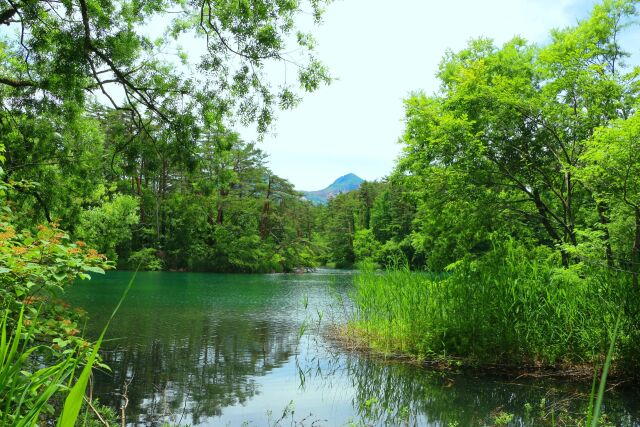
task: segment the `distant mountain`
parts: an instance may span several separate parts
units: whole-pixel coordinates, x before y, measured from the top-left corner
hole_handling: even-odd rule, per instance
[[[358,189],[364,180],[352,173],[350,173],[337,179],[330,185],[324,189],[316,191],[303,191],[304,197],[315,204],[325,204],[329,199],[341,193],[349,192]]]

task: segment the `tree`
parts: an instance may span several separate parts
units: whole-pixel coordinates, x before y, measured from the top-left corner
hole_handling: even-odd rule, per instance
[[[631,271],[633,287],[638,289],[640,266],[640,114],[636,111],[631,117],[614,121],[608,126],[599,128],[588,142],[587,148],[581,157],[587,166],[578,171],[579,176],[593,191],[597,202],[606,207],[610,214],[607,219],[606,228],[607,235],[612,234],[611,239],[618,255],[620,266]]]
[[[606,207],[597,203],[592,193],[575,179],[572,171],[581,167],[581,154],[585,151],[586,142],[596,129],[619,117],[627,117],[637,97],[637,71],[626,73],[620,61],[627,55],[619,44],[619,34],[635,15],[635,1],[612,0],[596,6],[590,18],[571,28],[552,32],[552,43],[542,48],[515,37],[499,49],[488,39],[473,40],[467,48],[457,53],[448,52],[440,67],[441,91],[435,95],[416,94],[406,101],[405,155],[400,164],[400,172],[417,177],[425,190],[440,187],[439,192],[425,191],[421,198],[421,206],[428,211],[426,217],[439,218],[443,204],[433,203],[433,198],[456,201],[465,219],[478,218],[472,225],[486,231],[476,236],[476,244],[482,244],[486,234],[495,231],[497,225],[508,227],[507,231],[552,247],[562,248],[563,263],[566,267],[571,260],[565,245],[578,245],[578,227],[587,227],[593,213],[601,223],[606,222]],[[519,233],[512,226],[519,223]]]
[[[71,230],[77,221],[82,205],[96,203],[100,192],[101,174],[96,174],[94,168],[101,164],[103,138],[97,123],[89,118],[81,117],[67,120],[67,113],[62,109],[58,114],[52,115],[45,111],[33,115],[21,114],[11,116],[0,109],[0,142],[5,145],[7,158],[3,180],[9,182],[29,181],[34,185],[22,186],[15,186],[16,193],[12,195],[12,200],[24,214],[24,218],[29,225],[39,221],[51,222],[57,219],[67,229]]]
[[[77,235],[85,240],[92,247],[97,249],[113,261],[117,260],[118,256],[117,251],[119,245],[123,243],[129,243],[132,235],[132,227],[138,224],[139,220],[137,211],[138,207],[137,201],[133,197],[124,195],[119,195],[109,202],[106,202],[99,207],[84,211],[80,216],[80,220],[77,228]]]
[[[319,228],[329,250],[327,261],[334,263],[337,268],[351,266],[355,261],[355,256],[353,246],[354,237],[357,230],[357,225],[356,221],[359,204],[357,191],[346,193],[342,193],[330,199],[323,214],[319,219],[321,223]]]
[[[73,0],[68,1],[34,0],[1,0],[0,5],[0,25],[9,27],[0,43],[0,141],[6,148],[6,179],[41,182],[39,187],[23,187],[18,200],[24,212],[50,222],[58,218],[71,231],[82,208],[99,204],[100,183],[105,178],[94,171],[99,163],[106,177],[125,173],[140,197],[142,176],[154,175],[160,185],[153,195],[156,214],[166,191],[170,174],[177,164],[193,166],[197,142],[203,129],[224,128],[231,122],[256,123],[260,133],[266,132],[272,124],[275,108],[291,108],[296,104],[302,91],[312,91],[330,80],[326,68],[313,56],[314,44],[312,36],[298,31],[297,26],[302,10],[311,10],[314,22],[320,22],[324,0],[312,0],[308,3],[287,0],[229,1],[126,0],[120,1]],[[297,68],[299,80],[278,86],[269,80],[263,70],[268,63]],[[195,55],[202,53],[201,59],[191,57],[179,47],[188,42]],[[122,154],[126,159],[121,170],[115,170],[114,159]],[[142,205],[139,213],[143,223],[148,213]],[[162,36],[152,36],[160,27],[164,30]],[[155,221],[156,228],[163,226],[160,218]]]
[[[365,261],[375,262],[380,248],[380,243],[375,238],[371,230],[369,229],[360,229],[354,234],[353,247],[354,257],[357,262],[367,262]]]
[[[271,123],[273,106],[292,107],[298,98],[290,84],[273,91],[265,79],[261,69],[266,62],[292,63],[299,68],[299,82],[304,90],[311,91],[328,78],[326,70],[312,55],[314,43],[310,35],[296,32],[296,18],[304,6],[298,1],[236,1],[212,2],[208,0],[180,1],[151,0],[142,2],[137,0],[113,1],[78,0],[58,2],[46,0],[5,0],[0,5],[0,25],[8,25],[14,35],[0,43],[0,56],[5,58],[0,75],[0,98],[5,106],[25,112],[34,108],[27,102],[38,105],[81,105],[88,95],[99,93],[116,109],[128,112],[139,127],[143,128],[148,122],[145,111],[176,133],[188,134],[198,111],[211,117],[234,110],[247,120],[257,120],[259,129],[264,132]],[[176,67],[177,60],[160,60],[165,49],[179,49],[179,41],[191,42],[195,38],[199,40],[205,53],[197,66],[201,72],[196,75],[184,75],[185,68]],[[299,64],[286,53],[287,41],[295,33],[304,63]],[[309,5],[315,21],[320,22],[323,1],[312,0]],[[165,34],[154,41],[149,35],[158,22],[164,23]],[[187,53],[179,52],[178,57],[185,64],[188,59]],[[123,95],[116,96],[116,87]]]
[[[399,263],[395,260],[401,259],[405,261],[400,264],[404,265],[407,261],[413,268],[422,269],[426,266],[422,251],[417,251],[411,243],[414,222],[416,218],[416,201],[409,189],[407,177],[395,173],[382,184],[381,191],[375,198],[371,212],[370,227],[377,240],[383,244],[380,254],[380,262],[386,265],[393,264],[398,267]],[[389,259],[394,261],[388,264]]]

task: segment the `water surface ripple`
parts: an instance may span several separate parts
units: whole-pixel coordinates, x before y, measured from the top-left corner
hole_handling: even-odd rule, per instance
[[[322,270],[306,274],[244,275],[152,272],[138,274],[135,284],[108,332],[108,341],[103,345],[105,361],[113,370],[96,374],[94,393],[104,404],[120,408],[124,384],[128,384],[127,423],[132,426],[161,426],[164,422],[197,426],[273,425],[286,413],[281,425],[331,426],[362,425],[476,426],[492,425],[496,415],[503,412],[516,414],[511,425],[534,425],[532,412],[564,410],[579,414],[585,408],[585,386],[564,381],[525,380],[436,372],[410,365],[390,363],[340,351],[323,338],[323,328],[333,322],[341,322],[349,310],[348,295],[352,286],[353,272]],[[88,336],[97,337],[132,273],[112,272],[87,282],[80,282],[67,293],[67,300],[89,311]],[[637,392],[619,389],[607,394],[605,409],[614,425],[640,426]]]

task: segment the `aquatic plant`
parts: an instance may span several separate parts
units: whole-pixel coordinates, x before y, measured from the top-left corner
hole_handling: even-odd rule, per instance
[[[466,364],[494,364],[518,366],[573,368],[600,363],[608,347],[609,337],[621,308],[624,312],[620,321],[620,350],[612,355],[616,366],[629,370],[634,363],[627,355],[632,354],[633,310],[626,310],[628,293],[632,292],[628,276],[609,270],[577,265],[570,269],[558,268],[557,253],[542,247],[531,248],[508,239],[495,243],[492,250],[477,258],[469,256],[449,267],[449,274],[437,276],[403,270],[391,271],[382,274],[371,271],[361,272],[356,279],[355,301],[357,309],[350,326],[369,339],[370,346],[382,352],[406,354],[418,359],[441,359],[462,358]]]

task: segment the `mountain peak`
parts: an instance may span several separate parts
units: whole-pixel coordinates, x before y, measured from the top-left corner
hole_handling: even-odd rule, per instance
[[[322,190],[312,191],[303,191],[304,197],[308,200],[316,204],[324,204],[332,197],[334,197],[339,194],[349,192],[358,189],[364,180],[352,173],[349,173],[338,178],[330,185]]]
[[[363,180],[359,177],[356,175],[352,173],[348,173],[348,174],[342,176],[336,179],[333,184],[345,182],[349,182],[354,181],[362,182]]]

